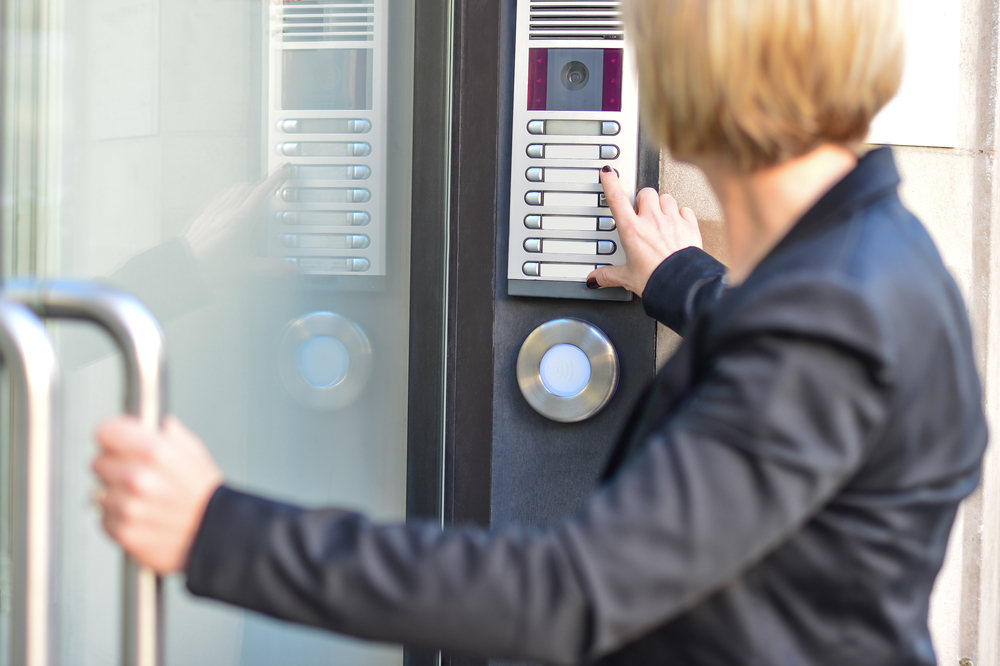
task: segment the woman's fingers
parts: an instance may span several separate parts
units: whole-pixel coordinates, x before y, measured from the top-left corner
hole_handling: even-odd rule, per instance
[[[701,241],[693,211],[679,208],[676,199],[669,194],[659,194],[654,188],[644,188],[636,194],[634,208],[614,171],[606,166],[601,172],[600,177],[609,209],[615,219],[622,248],[627,258],[623,266],[608,266],[599,268],[588,275],[587,286],[591,288],[621,286],[641,296],[651,274],[664,259],[674,252],[692,245],[700,246]]]

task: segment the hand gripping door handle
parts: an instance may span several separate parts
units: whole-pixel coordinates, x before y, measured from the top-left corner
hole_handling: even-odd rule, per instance
[[[166,384],[164,336],[156,320],[144,305],[132,296],[113,288],[89,282],[54,281],[50,282],[24,282],[9,281],[4,284],[4,297],[23,303],[41,317],[82,320],[97,324],[112,337],[122,354],[125,362],[125,412],[138,417],[143,425],[151,430],[161,429],[166,410]],[[157,666],[161,658],[160,581],[151,570],[139,567],[126,557],[124,572],[121,660],[122,666]]]
[[[52,507],[53,452],[58,431],[58,370],[52,344],[40,320],[26,306],[0,299],[0,359],[8,372],[13,396],[13,445],[10,454],[15,502],[26,510],[14,512],[11,534],[13,557],[12,632],[8,649],[9,663],[30,666],[47,666],[55,660],[56,633],[55,590],[52,561],[56,537]]]

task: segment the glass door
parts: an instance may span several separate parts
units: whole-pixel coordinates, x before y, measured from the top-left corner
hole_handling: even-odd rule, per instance
[[[99,280],[133,293],[148,306],[166,332],[169,375],[169,409],[203,437],[231,483],[296,503],[355,507],[381,519],[404,519],[415,507],[438,507],[440,453],[431,445],[414,457],[412,425],[420,417],[423,442],[441,430],[425,415],[409,414],[411,356],[439,358],[443,342],[413,350],[411,331],[442,331],[441,310],[411,311],[411,235],[414,215],[444,215],[448,116],[448,22],[423,19],[430,29],[415,30],[421,10],[447,19],[449,3],[402,0],[5,0],[3,7],[2,277]],[[55,498],[61,544],[56,557],[58,664],[117,664],[120,640],[120,553],[99,530],[98,516],[88,499],[94,484],[89,472],[94,425],[121,409],[122,367],[109,341],[91,327],[55,322],[48,324],[61,362],[64,411]],[[180,665],[401,665],[402,649],[362,643],[192,598],[176,575],[164,583],[165,663]],[[0,591],[10,590],[9,529],[5,527]],[[5,457],[3,521],[20,509],[9,496],[10,463]],[[440,264],[446,259],[444,240],[419,260]],[[415,197],[411,184],[416,172],[421,183],[441,186]],[[421,125],[414,142],[415,94]],[[11,606],[0,598],[7,631]]]

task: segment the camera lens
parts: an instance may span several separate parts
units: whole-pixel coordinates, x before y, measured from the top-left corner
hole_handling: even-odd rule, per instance
[[[589,70],[581,61],[570,61],[561,69],[561,80],[565,88],[572,91],[581,89],[586,86],[589,79]]]

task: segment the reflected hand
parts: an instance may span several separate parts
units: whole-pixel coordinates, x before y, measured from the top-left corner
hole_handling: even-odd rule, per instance
[[[238,183],[226,189],[214,199],[189,224],[182,236],[196,256],[203,259],[222,246],[225,241],[233,236],[235,232],[256,214],[259,206],[268,196],[272,195],[278,186],[289,177],[286,168],[279,168],[273,172],[264,180],[255,185],[250,183]]]
[[[102,485],[96,500],[102,514],[102,524],[106,532],[139,563],[163,575],[182,570],[210,497],[223,480],[221,473],[200,440],[173,417],[168,418],[162,431],[152,433],[133,417],[116,417],[101,424],[95,433],[100,450],[91,467]]]
[[[651,274],[667,256],[687,247],[702,247],[702,240],[696,217],[690,207],[679,208],[675,199],[669,194],[658,195],[653,188],[643,188],[636,196],[636,209],[633,208],[614,171],[605,166],[600,175],[609,208],[615,220],[622,247],[626,255],[626,263],[621,266],[608,266],[596,269],[588,275],[587,286],[592,288],[621,286],[641,297]]]

